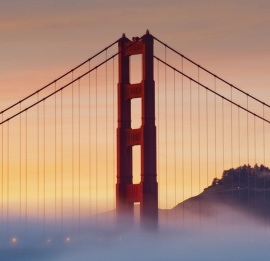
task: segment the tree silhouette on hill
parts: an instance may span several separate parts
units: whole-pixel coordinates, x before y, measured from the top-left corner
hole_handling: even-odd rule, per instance
[[[247,188],[266,189],[270,188],[270,169],[262,164],[259,167],[256,163],[253,168],[249,165],[246,165],[240,166],[236,169],[232,168],[228,170],[224,170],[221,178],[220,179],[216,178],[213,179],[212,185],[211,187],[219,186],[223,186],[235,188]]]

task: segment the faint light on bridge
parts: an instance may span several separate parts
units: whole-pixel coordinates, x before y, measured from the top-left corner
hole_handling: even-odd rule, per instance
[[[13,243],[17,243],[17,241],[18,241],[16,237],[13,237],[11,241]]]
[[[66,239],[66,242],[70,242],[71,240],[70,236],[69,238],[68,236]]]
[[[51,241],[51,239],[47,239],[47,243],[50,243]]]

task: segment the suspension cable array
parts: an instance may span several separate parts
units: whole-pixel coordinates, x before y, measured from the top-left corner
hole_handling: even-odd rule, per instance
[[[208,91],[223,99],[236,106],[250,114],[264,121],[265,122],[270,123],[270,121],[266,119],[265,118],[260,116],[248,109],[225,97],[206,86],[200,83],[196,80],[187,75],[169,64],[165,62],[159,58],[155,56],[153,57],[158,60],[162,63],[174,70],[178,73],[181,74],[188,79],[193,82],[199,85],[204,88]],[[265,104],[261,102],[264,106],[269,106]]]
[[[269,108],[270,108],[270,105],[266,104],[268,103],[263,102],[255,97],[245,92],[239,88],[228,82],[222,78],[216,75],[210,71],[203,67],[198,64],[184,55],[177,51],[173,48],[169,46],[162,41],[155,37],[154,38],[155,40],[161,44],[165,46],[172,51],[183,58],[184,59],[195,65],[204,71],[218,79],[223,82],[240,92],[251,98],[265,106]]]
[[[171,151],[175,154],[175,147],[181,146],[182,152],[182,162],[174,158],[174,162],[183,167],[181,172],[176,175],[182,175],[183,185],[182,189],[183,199],[194,196],[195,186],[198,194],[202,192],[200,175],[203,171],[205,165],[206,183],[209,188],[225,181],[228,174],[230,177],[230,191],[232,200],[235,200],[233,191],[238,190],[239,200],[247,191],[247,205],[250,213],[252,208],[259,208],[257,197],[258,189],[262,188],[257,184],[258,172],[257,174],[258,160],[261,165],[260,169],[266,168],[267,174],[263,175],[264,184],[263,191],[265,199],[267,194],[268,176],[270,173],[265,165],[266,161],[266,139],[265,129],[266,123],[270,123],[266,117],[265,108],[270,108],[267,104],[250,95],[200,66],[183,55],[179,53],[182,62],[176,61],[174,56],[173,63],[177,63],[177,66],[170,65],[167,58],[164,60],[159,57],[163,55],[153,55],[159,67],[164,64],[166,75],[170,75],[170,70],[165,69],[171,68],[171,85],[165,78],[164,82],[167,83],[165,95],[175,100],[175,89],[182,88],[182,100],[180,103],[182,108],[175,116],[175,101],[170,105],[174,119],[173,126],[173,131],[168,131],[168,136],[171,137],[173,146],[169,147],[165,150]],[[193,77],[183,70],[183,60],[186,60],[197,66],[197,78]],[[200,81],[200,70],[203,70],[213,76],[214,83],[212,88]],[[175,129],[175,121],[182,120],[182,145],[176,139],[174,133],[180,132]],[[217,78],[229,86],[228,91],[231,94],[224,95],[217,89]],[[262,113],[255,112],[255,105],[251,106],[251,99],[262,105]],[[194,102],[195,98],[192,89],[193,83],[198,86],[198,104]],[[245,97],[246,102],[244,102],[244,97],[241,101],[233,90],[240,91]],[[195,156],[193,150],[195,142],[198,144],[198,158],[194,158]],[[257,142],[259,138],[261,146],[259,160],[257,151],[258,147]],[[206,90],[206,96],[201,98],[200,91],[201,87]],[[250,166],[252,153],[254,153],[254,169]],[[187,183],[186,179],[190,179],[190,186],[188,190],[183,186]],[[264,215],[266,218],[268,205],[264,202]],[[201,146],[201,136],[205,137],[206,144]],[[158,40],[165,46],[165,50],[176,51]],[[254,118],[253,123],[253,129],[251,129],[250,114]],[[176,189],[174,189],[176,201],[181,201],[177,194]],[[178,74],[182,79],[178,84],[175,80]],[[209,177],[216,177],[210,186],[209,182]],[[206,119],[203,123],[200,120],[202,115],[205,115]],[[183,221],[184,217],[185,201],[182,202],[183,212]],[[203,111],[200,104],[205,101],[205,107]],[[225,195],[227,192],[224,186],[221,192]],[[262,124],[262,128],[257,127],[259,123]],[[245,169],[247,177],[242,173]],[[190,167],[187,166],[186,162],[190,162]],[[193,135],[198,131],[198,137]],[[183,123],[186,117],[188,122]],[[206,128],[201,132],[203,125]],[[202,209],[200,204],[197,209]],[[170,108],[166,109],[166,111],[170,112]],[[251,199],[255,196],[255,202]],[[184,95],[189,96],[183,99]],[[204,149],[205,153],[200,154]],[[237,166],[237,171],[233,168]],[[170,182],[166,185],[170,187]],[[253,146],[251,144],[253,138]],[[241,111],[244,112],[241,116]],[[252,131],[254,135],[251,136]]]
[[[34,95],[39,93],[43,90],[50,86],[71,73],[72,73],[79,68],[85,64],[89,62],[96,57],[117,43],[118,43],[118,40],[115,41],[100,51],[94,55],[70,70],[53,81],[46,85],[34,92],[22,99],[8,107],[0,112],[0,114],[2,114],[19,104],[25,101]]]
[[[93,68],[80,75],[80,76],[53,92],[46,96],[42,99],[32,104],[21,111],[18,111],[20,112],[14,114],[8,118],[0,122],[0,125],[10,120],[24,112],[35,106],[39,103],[46,100],[47,99],[71,85],[87,75],[93,71],[97,70],[97,69],[111,60],[118,55],[119,55],[120,52],[118,52],[113,55],[97,65]],[[42,90],[46,88],[52,84],[55,83],[62,78],[67,75],[74,72],[74,71],[94,58],[98,55],[105,51],[112,46],[118,42],[118,40],[117,40],[110,45],[99,52],[95,55],[85,61],[68,72],[64,74],[52,82],[43,87],[14,104],[5,109],[0,112],[2,115],[7,111],[26,100],[34,95],[39,93]],[[131,48],[137,41],[141,40],[142,36],[141,38],[139,38],[128,46],[125,48]]]
[[[115,206],[116,202],[114,198],[116,173],[116,121],[115,116],[116,99],[115,88],[116,58],[121,52],[117,51],[112,55],[108,54],[109,49],[119,42],[116,40],[96,54],[43,87],[1,111],[0,133],[1,191],[1,222],[7,225],[0,228],[0,243],[2,230],[7,229],[7,235],[11,236],[13,229],[10,223],[12,215],[18,212],[19,221],[24,224],[26,230],[34,227],[33,216],[37,224],[42,226],[44,239],[59,225],[62,235],[75,234],[77,229],[81,230],[93,216],[98,226],[98,219],[106,219],[107,223],[114,222],[110,212]],[[156,64],[155,77],[157,137],[157,159],[159,198],[159,207],[166,209],[166,222],[174,215],[176,221],[182,220],[183,229],[186,221],[191,222],[190,215],[186,210],[192,202],[200,198],[198,210],[201,230],[203,204],[200,195],[218,187],[234,169],[238,163],[237,173],[230,176],[231,193],[238,189],[239,199],[243,190],[247,191],[249,205],[253,204],[251,198],[255,193],[255,208],[258,201],[260,182],[254,172],[248,175],[246,188],[240,186],[245,178],[241,172],[243,168],[249,169],[253,158],[255,165],[260,160],[265,167],[269,150],[267,146],[268,137],[267,133],[270,121],[266,117],[266,110],[270,106],[212,73],[158,39],[153,37],[158,42],[164,46],[164,60],[154,55]],[[268,176],[264,176],[263,192],[265,210],[267,203]],[[220,84],[217,79],[231,87],[226,96],[218,90]],[[253,111],[252,100],[262,105],[262,115]],[[169,51],[177,55],[177,66],[172,66],[169,61]],[[185,60],[196,66],[194,76],[189,75]],[[203,82],[202,70],[211,76],[211,87]],[[237,100],[234,90],[245,95],[245,105]],[[133,93],[141,91],[138,84],[129,84]],[[129,142],[142,138],[133,131]],[[51,92],[42,96],[41,92],[50,86],[54,88]],[[136,38],[125,48],[130,48],[143,38]],[[86,70],[75,75],[75,71],[84,65],[88,66]],[[102,62],[93,63],[93,59],[103,54]],[[61,85],[60,80],[68,76],[68,82]],[[227,193],[225,189],[217,191],[215,195]],[[138,197],[136,190],[130,192],[132,197]],[[173,215],[167,210],[175,206]],[[29,99],[35,95],[36,99],[30,104]],[[10,110],[18,105],[18,111]],[[182,201],[182,206],[176,205]],[[11,205],[17,200],[18,204]]]

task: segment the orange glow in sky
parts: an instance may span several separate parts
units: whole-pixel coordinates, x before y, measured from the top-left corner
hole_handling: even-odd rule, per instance
[[[270,78],[269,32],[270,24],[269,12],[270,4],[265,1],[197,1],[156,1],[155,6],[147,2],[133,1],[128,4],[121,1],[101,3],[97,1],[73,3],[63,6],[58,3],[37,3],[33,0],[22,3],[1,3],[0,14],[0,52],[1,56],[0,71],[0,111],[48,83],[96,53],[125,33],[130,38],[143,35],[148,27],[152,34],[207,69],[250,94],[265,102],[269,96]],[[105,66],[98,69],[98,89],[96,94],[95,71],[90,74],[90,86],[88,76],[81,79],[79,92],[78,82],[36,107],[9,122],[0,131],[3,138],[0,142],[2,183],[1,192],[2,207],[10,206],[10,212],[15,215],[28,212],[34,215],[61,216],[61,206],[66,213],[82,211],[83,214],[99,212],[113,208],[115,203],[116,151],[115,141],[117,124],[117,57],[107,66],[107,92]],[[216,98],[216,115],[214,114],[215,98],[211,94],[207,97],[209,104],[206,108],[206,91],[197,87],[184,78],[183,123],[182,127],[182,77],[177,74],[174,81],[174,72],[168,68],[166,82],[164,65],[155,61],[156,105],[156,121],[158,137],[158,161],[159,203],[161,208],[170,208],[184,199],[196,195],[209,185],[215,176],[221,176],[223,170],[243,164],[267,163],[263,153],[263,123],[240,111],[241,123],[238,122],[238,109]],[[140,167],[139,162],[140,153],[137,146],[134,150],[134,182],[139,182]],[[174,55],[167,50],[167,61],[177,68],[181,68],[181,58]],[[139,81],[141,76],[139,60],[134,59],[133,81]],[[230,88],[217,81],[217,91],[230,98]],[[214,80],[200,71],[200,79],[214,89]],[[190,72],[197,81],[198,72],[191,66],[184,62],[184,72]],[[161,59],[165,59],[164,47],[156,43],[155,50]],[[249,108],[262,115],[262,108],[250,101]],[[134,113],[134,126],[140,126],[139,110]],[[56,83],[56,89],[71,80],[71,74],[65,80]],[[265,124],[266,140],[270,139],[270,127]],[[246,106],[245,96],[239,96],[240,105]],[[87,64],[81,71],[74,73],[74,78],[89,68]],[[113,51],[108,51],[108,57],[118,51],[115,45]],[[265,118],[270,119],[269,110],[265,108]],[[35,97],[28,103],[22,103],[23,108],[35,101]],[[138,101],[134,101],[134,109],[141,105]],[[165,103],[165,88],[167,88],[167,100]],[[105,59],[105,52],[102,57],[96,63]],[[237,93],[233,91],[234,99],[238,98]],[[167,101],[167,118],[164,112]],[[270,153],[267,146],[265,156]],[[53,84],[49,90],[55,90]],[[45,214],[42,206],[46,206]],[[247,135],[247,125],[250,130]]]

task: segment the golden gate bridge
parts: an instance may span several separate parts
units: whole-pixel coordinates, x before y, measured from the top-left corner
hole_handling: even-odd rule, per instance
[[[158,209],[169,209],[186,200],[199,194],[212,184],[213,179],[222,175],[223,171],[238,167],[242,165],[267,164],[269,152],[269,105],[211,72],[152,35],[148,31],[141,37],[133,37],[131,41],[124,35],[85,61],[46,85],[5,109],[2,109],[0,127],[1,147],[0,192],[2,233],[7,243],[13,235],[18,234],[16,226],[10,225],[11,220],[17,219],[24,224],[24,234],[33,223],[43,227],[43,234],[49,233],[45,228],[52,224],[60,225],[64,234],[71,234],[75,227],[82,227],[94,216],[96,220],[105,215],[112,227],[122,213],[132,221],[134,214],[134,204],[140,204],[140,217],[142,224],[158,226],[158,222],[164,222],[162,215],[158,219]],[[251,187],[241,188],[241,179],[232,180],[232,191],[245,189],[249,195]],[[183,216],[176,216],[177,222],[182,222]],[[263,188],[266,202],[267,183]],[[166,223],[171,223],[166,214]]]

